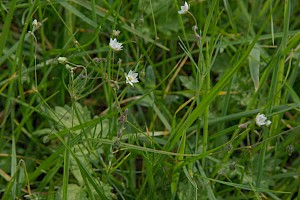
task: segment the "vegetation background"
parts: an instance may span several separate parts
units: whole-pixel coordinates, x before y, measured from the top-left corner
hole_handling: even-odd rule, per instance
[[[300,159],[299,155],[300,109],[299,43],[300,39],[300,0],[189,0],[189,13],[177,14],[185,2],[174,0],[34,0],[0,0],[0,7],[0,128],[0,199],[230,199],[300,199]],[[270,126],[258,126],[255,121],[257,113],[263,113],[272,122]],[[137,83],[133,87],[125,83],[129,69],[139,74]],[[110,38],[115,38],[124,45],[122,51],[113,51],[109,46]],[[112,30],[120,30],[118,36]]]

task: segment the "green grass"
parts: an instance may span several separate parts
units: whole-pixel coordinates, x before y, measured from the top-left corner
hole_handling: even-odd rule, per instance
[[[47,0],[27,1],[17,0],[7,1],[0,1],[0,129],[0,199],[179,199],[299,199],[300,183],[299,133],[300,129],[300,77],[299,73],[300,59],[300,22],[298,18],[300,4],[297,0],[237,1],[222,0],[202,1],[189,1],[189,12],[179,16],[178,12],[185,1],[157,0],[110,1],[85,0],[59,1]],[[262,113],[272,122],[270,126],[257,126],[255,119],[258,113]],[[137,73],[139,82],[132,87],[127,82],[126,76],[131,70]],[[122,51],[115,51],[109,46],[110,38],[116,38],[123,46]],[[119,36],[113,36],[113,30],[120,30]],[[33,24],[35,18],[39,23]]]

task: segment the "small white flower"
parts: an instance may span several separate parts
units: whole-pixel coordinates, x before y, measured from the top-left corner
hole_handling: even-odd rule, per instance
[[[32,23],[33,28],[34,27],[37,27],[38,26],[38,22],[35,18]]]
[[[66,64],[67,62],[67,58],[65,57],[58,57],[58,59],[57,59],[60,64]]]
[[[268,118],[264,116],[266,115],[258,113],[255,119],[256,123],[259,127],[265,125],[265,126],[269,126],[271,123],[271,121],[266,119]]]
[[[122,43],[119,43],[115,37],[114,41],[111,37],[110,40],[109,46],[115,51],[119,51],[122,50],[123,46],[122,48]]]
[[[129,85],[134,86],[133,83],[138,83],[139,81],[137,77],[138,75],[138,73],[134,73],[131,69],[127,75],[125,72],[126,78],[126,83],[131,84]]]
[[[32,22],[33,29],[36,30],[42,25],[40,21],[39,23],[35,18]]]
[[[178,14],[184,14],[188,12],[190,5],[185,1],[184,5],[182,7],[181,5],[181,10],[178,11]]]
[[[112,35],[116,37],[118,37],[120,33],[120,31],[118,30],[113,30]]]

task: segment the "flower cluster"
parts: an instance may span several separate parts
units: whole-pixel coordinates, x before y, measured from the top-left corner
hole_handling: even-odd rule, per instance
[[[134,73],[131,69],[127,75],[125,72],[126,84],[130,84],[133,88],[134,85],[132,84],[137,83],[139,82],[138,77],[138,73]],[[118,51],[122,50],[123,47],[121,42],[120,44],[115,37],[115,39],[110,38],[110,42],[109,44],[110,48],[114,50],[114,51]],[[121,32],[119,31],[115,31],[114,29],[113,33],[115,36],[119,34]]]
[[[66,69],[70,71],[71,75],[75,76],[74,75],[74,71],[78,65],[72,63],[68,61],[68,58],[64,57],[58,57],[57,60],[58,63],[65,65]],[[135,71],[130,70],[128,73],[124,73],[126,81],[125,82],[133,87],[134,87],[134,84],[139,82],[138,77],[138,73],[133,72]],[[123,47],[122,44],[123,43],[118,42],[116,38],[112,39],[113,38],[110,38],[109,47],[114,51],[121,51]],[[114,89],[118,90],[119,88],[118,82],[113,80],[108,80],[111,82]],[[97,63],[103,61],[103,60],[106,61],[106,59],[100,58],[95,58],[92,60]],[[119,32],[121,31],[114,30],[113,33],[114,36],[116,36],[121,33]],[[38,23],[35,19],[33,22],[33,26],[36,26],[37,22]],[[119,58],[119,62],[118,63],[120,67],[122,62]],[[81,76],[81,78],[85,78],[87,76]],[[72,67],[71,65],[76,66],[76,67]]]
[[[268,118],[263,114],[258,113],[255,119],[257,126],[261,127],[262,126],[269,126],[271,123],[271,121],[266,119]]]

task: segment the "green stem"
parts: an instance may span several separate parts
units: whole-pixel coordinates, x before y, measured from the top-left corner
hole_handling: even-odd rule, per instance
[[[209,104],[205,107],[204,114],[204,119],[203,136],[203,148],[202,150],[204,154],[206,152],[208,147],[207,148],[208,138],[208,134],[209,110]],[[208,43],[207,42],[206,55],[206,61],[205,66],[206,64],[205,75],[205,95],[210,93],[210,64],[209,47]],[[204,168],[204,158],[202,164]]]

